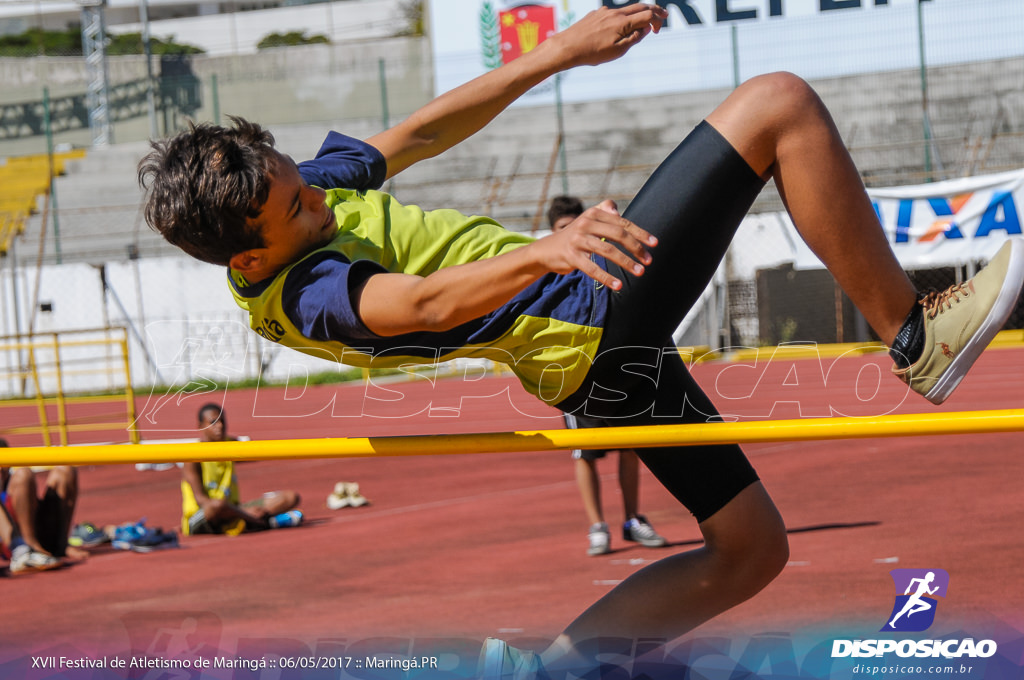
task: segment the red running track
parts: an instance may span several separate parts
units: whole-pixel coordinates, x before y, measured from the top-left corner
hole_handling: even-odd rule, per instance
[[[140,555],[100,548],[86,561],[55,572],[0,580],[0,673],[28,652],[68,648],[96,656],[118,650],[161,649],[159,632],[185,632],[212,648],[244,651],[250,639],[276,638],[285,650],[353,649],[373,638],[466,638],[468,655],[484,636],[551,639],[586,606],[643,565],[701,541],[693,520],[644,470],[641,508],[672,545],[660,551],[625,545],[613,534],[614,553],[596,558],[585,557],[586,525],[567,452],[245,463],[238,466],[243,497],[286,486],[300,491],[308,523],[297,529],[240,536],[185,538],[180,549]],[[945,568],[952,579],[942,615],[963,625],[1024,627],[1023,475],[1018,434],[911,438],[753,445],[746,448],[791,530],[791,562],[763,593],[699,628],[693,636],[736,636],[824,628],[843,622],[861,622],[877,631],[894,603],[890,568]],[[231,432],[261,439],[511,430],[561,426],[555,411],[536,406],[509,377],[467,382],[454,379],[391,386],[391,401],[367,400],[390,396],[354,385],[311,387],[308,391],[240,390],[212,396],[224,402]],[[722,410],[746,419],[827,416],[827,406],[845,415],[1014,408],[1021,406],[1016,377],[1024,371],[1024,349],[989,350],[953,398],[933,408],[889,376],[885,356],[733,364],[696,364],[694,373]],[[81,468],[78,519],[106,525],[147,517],[149,526],[177,527],[180,512],[179,471],[141,472],[128,465]],[[196,410],[211,394],[164,405],[144,428],[148,439],[191,436]],[[366,507],[328,511],[324,499],[339,480],[357,481],[371,503]],[[607,517],[614,526],[622,515],[612,459],[601,467]],[[0,431],[27,416],[3,410]],[[447,410],[408,415],[427,404]]]

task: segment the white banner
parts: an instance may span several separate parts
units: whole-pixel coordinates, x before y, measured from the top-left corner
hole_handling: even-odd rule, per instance
[[[905,269],[924,269],[989,260],[1007,237],[1022,235],[1021,208],[1024,204],[1024,169],[1011,172],[894,188],[868,189],[869,195],[895,254]],[[801,241],[786,216],[779,221],[791,232],[784,237],[796,246],[795,267],[800,268],[821,268],[821,263]]]

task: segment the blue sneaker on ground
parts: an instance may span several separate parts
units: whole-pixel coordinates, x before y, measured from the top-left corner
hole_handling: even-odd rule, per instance
[[[113,548],[121,550],[130,550],[134,541],[139,538],[145,535],[147,531],[145,524],[146,518],[142,518],[137,523],[127,523],[119,526],[115,529],[112,541]]]
[[[267,519],[268,526],[273,529],[286,528],[298,526],[302,524],[304,517],[302,512],[298,510],[292,510],[271,517]]]
[[[145,526],[145,517],[135,524],[125,524],[117,527],[112,542],[113,548],[121,550],[130,550],[135,552],[146,553],[161,549],[178,547],[178,538],[176,532],[165,532],[160,528],[149,528]]]
[[[145,533],[131,542],[130,549],[135,552],[143,553],[147,553],[159,550],[179,547],[177,532],[164,532],[162,529],[156,528],[154,529],[147,529]]]
[[[111,537],[93,524],[88,522],[84,522],[75,525],[68,539],[68,544],[77,547],[94,547],[111,541]]]

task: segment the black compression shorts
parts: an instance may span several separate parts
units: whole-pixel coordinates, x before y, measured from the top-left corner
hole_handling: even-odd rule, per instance
[[[673,344],[671,335],[710,282],[738,227],[765,183],[715,129],[703,121],[662,163],[622,214],[660,239],[652,251],[653,263],[637,278],[610,262],[607,269],[624,283],[622,290],[611,293],[602,339],[596,359],[581,388],[557,406],[566,412],[593,417],[610,426],[709,422],[719,417],[716,408],[690,375]],[[701,521],[709,518],[759,477],[738,445],[643,448],[636,451],[658,480]]]

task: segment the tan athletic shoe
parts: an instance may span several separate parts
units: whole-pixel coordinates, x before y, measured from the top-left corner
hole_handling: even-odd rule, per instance
[[[930,293],[919,302],[924,308],[925,339],[923,353],[916,363],[904,369],[893,368],[893,373],[932,403],[940,404],[950,396],[982,352],[1001,329],[1014,308],[1024,282],[1024,239],[1009,239],[984,269],[971,279],[939,293]]]

